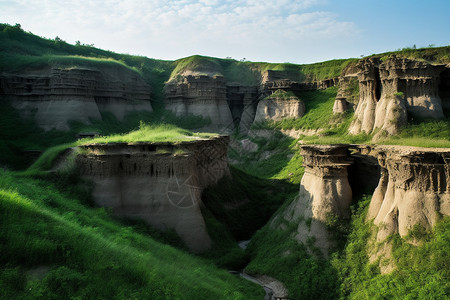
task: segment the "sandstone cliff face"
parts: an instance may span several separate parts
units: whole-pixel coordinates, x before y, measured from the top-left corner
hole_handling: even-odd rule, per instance
[[[305,172],[301,182],[298,197],[280,214],[275,217],[270,225],[283,229],[283,220],[297,224],[297,233],[295,237],[299,242],[306,244],[312,242],[326,255],[328,250],[333,243],[326,227],[329,216],[337,216],[341,218],[348,218],[350,213],[349,206],[352,199],[352,190],[364,191],[374,190],[367,217],[371,221],[376,225],[373,240],[367,249],[372,263],[381,257],[390,259],[390,245],[385,241],[389,235],[398,234],[404,238],[416,225],[430,230],[442,215],[450,215],[450,149],[446,148],[436,149],[398,146],[347,145],[301,145]],[[380,263],[381,271],[387,273],[393,270],[394,262]],[[378,183],[373,181],[378,178]]]
[[[406,124],[407,113],[424,118],[433,118],[438,119],[443,118],[443,113],[439,91],[440,74],[445,70],[444,66],[436,66],[423,62],[400,58],[394,56],[382,62],[378,59],[371,59],[362,60],[357,64],[360,95],[360,99],[355,112],[355,119],[348,130],[352,134],[357,134],[361,132],[372,133],[377,129],[384,130],[389,134],[396,134],[400,128]]]
[[[191,114],[204,117],[210,119],[213,126],[217,129],[222,129],[226,132],[232,130],[234,126],[232,115],[227,102],[226,93],[226,86],[224,78],[220,76],[194,75],[187,75],[175,80],[169,81],[165,86],[165,108],[173,112],[178,116],[183,116]]]
[[[305,172],[300,184],[299,196],[286,210],[282,217],[288,221],[299,222],[296,238],[298,241],[306,244],[311,237],[315,239],[315,244],[326,256],[329,248],[332,244],[326,225],[328,220],[331,216],[336,216],[342,218],[348,218],[350,215],[350,203],[352,199],[352,191],[348,180],[347,167],[351,164],[351,160],[347,153],[348,145],[306,145],[302,147],[302,154],[304,161]]]
[[[210,246],[210,240],[200,208],[202,207],[201,196],[203,189],[207,186],[218,181],[221,177],[230,175],[226,154],[228,141],[228,137],[221,137],[210,140],[201,140],[190,142],[184,142],[176,145],[167,143],[117,144],[100,144],[81,146],[82,153],[77,156],[76,162],[82,176],[94,181],[93,198],[98,206],[111,207],[116,215],[142,219],[154,226],[162,229],[173,228],[180,236],[192,252],[201,252],[207,250]]]
[[[40,70],[28,71],[18,74],[0,74],[0,96],[11,103],[25,117],[34,117],[38,125],[47,130],[53,129],[68,130],[68,121],[73,120],[88,123],[90,119],[101,119],[101,112],[111,112],[121,120],[127,111],[153,111],[150,102],[150,88],[137,73],[125,68],[118,69],[109,67],[97,68],[70,68],[64,69],[55,67]]]
[[[303,116],[305,112],[305,104],[298,98],[293,96],[288,98],[283,98],[274,96],[272,97],[268,97],[264,99],[259,101],[256,112],[254,122],[261,122],[270,120],[275,121],[280,121],[286,118],[298,118]]]
[[[382,241],[388,236],[395,233],[405,236],[416,225],[429,229],[433,227],[438,219],[440,214],[445,215],[450,215],[450,149],[434,149],[394,146],[377,146],[373,151],[377,157],[382,170],[380,180],[372,198],[367,216],[378,226],[377,240]]]
[[[292,78],[287,72],[283,71],[267,70],[262,75],[261,85],[260,87],[261,93],[265,96],[269,95],[273,92],[277,90],[294,91],[307,91],[321,89],[325,89],[334,86],[339,82],[339,78],[334,78],[323,80],[318,81],[310,80],[305,80],[301,81],[295,78]]]

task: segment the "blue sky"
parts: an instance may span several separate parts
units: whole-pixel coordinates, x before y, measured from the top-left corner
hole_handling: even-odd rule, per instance
[[[118,52],[172,60],[196,54],[256,61],[310,63],[339,58],[358,57],[415,45],[421,47],[430,45],[443,46],[450,44],[450,0],[397,1],[317,0],[277,0],[273,1],[249,0],[112,0],[108,1],[54,0],[0,0],[0,22],[12,24],[20,23],[24,29],[40,36],[51,38],[58,36],[71,44],[78,40],[86,44],[93,44],[97,47]]]

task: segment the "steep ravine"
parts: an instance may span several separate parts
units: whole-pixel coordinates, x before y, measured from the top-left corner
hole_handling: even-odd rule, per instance
[[[280,210],[261,232],[257,233],[250,244],[252,259],[248,267],[252,275],[268,274],[282,281],[289,290],[289,296],[296,299],[302,299],[300,295],[307,297],[325,297],[321,292],[308,287],[308,291],[299,291],[296,286],[307,286],[313,283],[328,291],[327,297],[334,297],[338,280],[335,269],[328,264],[332,260],[340,266],[348,266],[348,262],[336,262],[336,257],[345,256],[347,251],[356,251],[354,236],[351,245],[346,244],[345,239],[351,239],[338,231],[340,226],[347,223],[351,215],[352,193],[372,192],[366,219],[358,226],[369,229],[360,239],[367,239],[367,243],[358,248],[358,253],[362,258],[367,257],[367,264],[374,264],[372,273],[392,276],[393,271],[399,268],[394,257],[392,240],[396,235],[404,243],[412,247],[417,247],[428,241],[409,238],[410,232],[419,230],[430,235],[437,223],[444,217],[450,216],[450,148],[442,148],[438,149],[400,146],[366,145],[345,145],[301,145],[305,173],[300,184],[298,195],[291,203]],[[318,272],[316,282],[313,274],[303,268],[301,264],[316,268],[324,268]],[[299,261],[297,266],[301,271],[289,270],[291,261]],[[300,274],[309,274],[312,278],[299,278]],[[265,253],[266,257],[261,256],[258,251]],[[356,232],[359,228],[351,228]],[[278,265],[286,266],[280,269]]]

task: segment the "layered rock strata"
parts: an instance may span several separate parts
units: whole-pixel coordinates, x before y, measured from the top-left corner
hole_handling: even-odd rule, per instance
[[[355,112],[355,119],[348,130],[352,134],[357,134],[362,132],[371,133],[378,129],[391,134],[396,134],[400,128],[406,124],[407,113],[423,118],[433,118],[438,119],[443,118],[443,112],[439,90],[440,75],[446,68],[441,65],[431,65],[425,62],[406,59],[393,56],[382,62],[378,59],[368,59],[362,60],[357,64],[360,95],[360,99]]]
[[[385,245],[380,249],[374,246],[372,250],[368,249],[372,263],[381,257],[390,258],[390,246],[385,243],[389,235],[398,234],[403,238],[417,226],[428,230],[432,228],[442,215],[450,215],[450,148],[440,148],[436,149],[400,146],[348,145],[301,145],[305,173],[301,181],[298,197],[279,215],[272,221],[271,226],[283,229],[285,225],[280,220],[298,224],[295,239],[307,245],[311,242],[325,254],[333,243],[326,226],[330,217],[348,218],[350,213],[349,207],[353,191],[362,192],[374,191],[369,207],[367,218],[376,225],[374,240]],[[392,271],[393,262],[387,262],[381,267],[384,273]]]
[[[378,226],[377,241],[384,241],[388,235],[399,233],[403,238],[416,225],[426,229],[431,229],[436,223],[440,215],[450,215],[450,149],[435,149],[395,146],[376,146],[371,155],[377,156],[381,171],[381,178],[372,198],[368,213],[368,218],[373,220],[374,224]]]
[[[82,68],[78,67],[68,68],[52,68],[24,72],[17,74],[0,74],[0,96],[11,103],[25,117],[29,118],[33,117],[39,126],[46,130],[54,129],[63,130],[69,130],[68,121],[77,121],[88,123],[90,119],[101,119],[101,112],[111,112],[121,120],[128,111],[152,111],[150,100],[150,88],[136,72],[129,70],[124,67],[116,68],[109,67],[93,68]]]
[[[227,160],[227,146],[229,141],[227,137],[220,137],[208,140],[200,140],[176,144],[164,143],[150,143],[128,144],[124,143],[104,144],[96,144],[81,146],[81,154],[76,157],[76,162],[82,176],[93,181],[94,185],[92,194],[96,204],[100,206],[111,207],[116,215],[141,219],[158,228],[165,229],[171,228],[175,230],[192,252],[201,252],[207,250],[211,243],[201,211],[202,202],[201,197],[203,189],[209,185],[215,183],[224,176],[230,176]]]
[[[269,95],[273,92],[277,90],[282,90],[295,92],[300,91],[308,91],[320,89],[325,89],[334,86],[338,84],[339,80],[338,78],[332,78],[318,81],[305,79],[295,78],[285,71],[267,70],[262,74],[262,78],[260,87],[261,93],[265,96]]]
[[[298,197],[285,211],[283,218],[289,221],[299,222],[297,230],[296,239],[306,245],[311,238],[315,241],[314,245],[318,247],[326,256],[329,248],[333,243],[329,235],[326,225],[330,217],[349,218],[350,214],[350,203],[352,199],[352,191],[348,179],[347,169],[352,161],[347,152],[349,145],[305,145],[301,147],[305,172],[302,178]]]
[[[286,118],[299,118],[303,116],[305,112],[305,104],[298,97],[292,96],[287,98],[285,97],[270,96],[266,98],[259,101],[256,112],[254,122],[261,122],[270,120],[273,121],[280,121]]]
[[[179,76],[179,78],[169,81],[165,86],[165,108],[173,112],[178,116],[197,115],[211,120],[211,125],[226,132],[234,129],[234,124],[231,112],[227,102],[227,91],[224,76],[193,75]]]

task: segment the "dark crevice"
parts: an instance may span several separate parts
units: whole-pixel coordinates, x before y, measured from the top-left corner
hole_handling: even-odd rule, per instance
[[[375,68],[375,94],[377,103],[379,101],[381,97],[381,93],[382,87],[381,82],[380,73],[378,68]]]
[[[440,79],[438,88],[438,92],[440,99],[441,97],[443,111],[444,110],[445,117],[450,117],[450,69],[448,68],[440,74]]]

